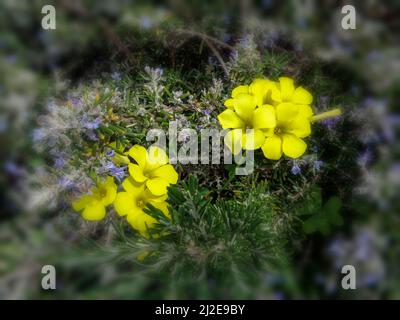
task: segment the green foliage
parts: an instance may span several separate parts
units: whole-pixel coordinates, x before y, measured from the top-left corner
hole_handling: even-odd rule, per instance
[[[322,207],[315,202],[312,204],[316,207],[310,212],[305,213],[307,214],[312,213],[313,215],[305,221],[303,226],[304,232],[309,233],[319,232],[326,236],[331,232],[331,228],[335,226],[339,226],[343,224],[343,219],[340,214],[341,206],[342,206],[340,198],[333,196],[325,203]]]
[[[266,187],[262,185],[249,192],[245,201],[219,199],[214,201],[209,197],[210,191],[200,186],[196,177],[191,176],[180,187],[170,187],[168,201],[170,205],[171,221],[164,218],[160,220],[161,215],[154,207],[148,212],[160,221],[160,225],[153,230],[153,234],[164,234],[166,237],[154,238],[151,242],[160,243],[166,243],[170,249],[167,253],[169,259],[175,263],[181,260],[188,267],[198,270],[206,269],[211,272],[223,273],[234,266],[241,266],[247,268],[254,262],[264,265],[272,265],[278,262],[283,243],[283,236],[277,222],[278,218],[273,209],[273,199],[266,195]],[[157,253],[163,255],[163,252]]]

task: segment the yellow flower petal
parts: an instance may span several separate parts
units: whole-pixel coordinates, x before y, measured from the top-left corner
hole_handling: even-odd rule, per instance
[[[248,123],[251,123],[253,118],[253,112],[256,106],[256,102],[254,96],[249,94],[240,94],[235,98],[235,102],[234,109],[237,115],[244,121]]]
[[[141,251],[136,257],[138,261],[143,262],[147,257],[152,255],[152,252],[151,251],[143,250],[145,251]]]
[[[146,214],[141,210],[139,210],[133,214],[128,214],[127,219],[128,223],[135,229],[140,232],[141,236],[148,237],[148,230],[152,228],[157,222],[157,220],[150,216]]]
[[[229,109],[233,110],[234,108],[234,104],[235,100],[233,99],[228,99],[224,102],[224,106],[225,106]]]
[[[269,137],[275,134],[275,128],[269,128],[267,129],[261,129],[261,130],[266,137]]]
[[[162,211],[165,216],[169,219],[171,219],[171,217],[168,208],[168,203],[166,202],[156,202],[150,201],[149,203],[155,207],[156,208]]]
[[[292,98],[292,102],[296,104],[308,105],[312,103],[313,99],[313,98],[310,92],[307,91],[307,90],[300,86],[301,87],[296,88],[296,89],[293,94]]]
[[[217,116],[218,119],[223,129],[233,128],[241,128],[245,126],[244,122],[238,116],[235,112],[229,109],[227,109]]]
[[[277,135],[273,135],[269,137],[268,137],[261,148],[265,157],[272,160],[278,160],[281,158],[282,154],[282,142],[281,138]]]
[[[286,130],[287,133],[291,133],[297,136],[297,137],[302,138],[309,136],[311,133],[311,129],[310,120],[307,118],[301,116],[297,116],[287,127]]]
[[[297,158],[304,154],[306,150],[307,146],[305,142],[301,139],[292,134],[283,134],[282,137],[282,149],[285,155],[292,158]]]
[[[72,208],[76,211],[78,212],[82,210],[93,201],[93,197],[90,195],[84,195],[72,202]]]
[[[113,178],[108,176],[105,182],[100,184],[99,187],[103,189],[105,191],[105,195],[102,197],[101,201],[104,206],[110,205],[114,200],[116,196],[117,192],[117,186],[115,183]]]
[[[119,216],[125,216],[129,214],[134,210],[137,209],[136,200],[136,198],[134,194],[127,192],[121,192],[117,193],[116,198],[114,202],[114,207]]]
[[[252,83],[249,88],[249,92],[253,94],[256,98],[257,107],[263,105],[266,99],[268,93],[271,88],[270,84],[272,82],[266,79],[255,79]]]
[[[167,193],[167,187],[168,187],[170,183],[167,181],[163,179],[159,178],[153,178],[146,181],[146,185],[149,190],[153,195],[157,196],[161,196]]]
[[[143,191],[142,196],[143,198],[147,200],[145,201],[152,202],[163,202],[167,200],[168,196],[167,192],[165,195],[157,196],[151,193],[151,191],[147,188]]]
[[[142,183],[146,181],[147,179],[147,178],[144,174],[143,170],[139,165],[133,164],[129,164],[128,166],[128,170],[131,177],[137,182]]]
[[[271,88],[271,100],[272,100],[274,105],[278,104],[282,102],[281,93],[279,89],[279,83],[273,83],[276,85]]]
[[[298,106],[295,105],[291,103],[280,103],[276,108],[276,114],[278,125],[285,125],[291,122],[298,114],[298,110],[299,110]]]
[[[143,183],[140,183],[136,181],[131,177],[127,177],[129,178],[125,178],[122,184],[123,189],[128,192],[134,195],[138,195],[139,194],[144,190],[145,186]]]
[[[309,118],[313,116],[314,114],[314,113],[310,105],[299,105],[298,104],[299,112],[298,114],[304,117]]]
[[[276,126],[276,118],[275,109],[273,106],[269,105],[264,105],[260,107],[259,107],[254,111],[253,116],[253,128],[256,129],[261,129],[272,128]]]
[[[279,78],[281,97],[281,101],[290,101],[293,95],[294,91],[294,83],[293,79],[286,77],[281,77]]]
[[[224,138],[224,141],[226,145],[230,150],[233,154],[237,154],[241,151],[242,147],[242,142],[243,130],[241,129],[233,129],[226,134]]]
[[[247,85],[242,85],[238,86],[232,90],[232,98],[235,98],[240,94],[246,93],[245,94],[249,93],[249,86]]]
[[[144,169],[147,161],[147,152],[145,147],[139,145],[135,145],[131,148],[130,148],[127,154],[134,159],[141,168]]]
[[[146,166],[146,170],[151,171],[163,165],[167,164],[169,160],[165,150],[157,146],[151,146],[149,149],[148,153]]]
[[[160,178],[172,184],[176,184],[178,180],[178,174],[175,170],[173,166],[169,164],[167,164],[156,169],[151,172],[151,177],[154,178]]]
[[[87,220],[90,221],[96,221],[100,220],[104,218],[106,214],[106,211],[104,206],[101,202],[97,201],[92,201],[91,203],[86,206],[82,213],[82,217]]]
[[[249,150],[255,150],[260,148],[263,144],[265,140],[265,136],[261,130],[253,129],[247,129],[243,135],[242,136],[243,142],[242,140],[243,147],[244,149]]]

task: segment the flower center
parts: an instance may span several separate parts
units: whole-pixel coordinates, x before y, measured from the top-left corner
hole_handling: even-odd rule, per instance
[[[107,194],[107,190],[105,189],[101,189],[100,192],[100,196],[101,198],[106,197]]]
[[[93,193],[94,197],[98,199],[98,200],[102,200],[101,199],[106,197],[107,195],[107,190],[104,188],[99,188],[93,191]]]
[[[283,133],[283,129],[280,127],[275,127],[274,131],[275,132],[273,133],[278,135]]]
[[[145,206],[145,201],[141,199],[138,199],[137,202],[137,206],[141,208],[144,208]]]

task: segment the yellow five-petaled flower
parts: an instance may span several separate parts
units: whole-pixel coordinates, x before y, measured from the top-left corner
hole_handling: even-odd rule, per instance
[[[106,214],[106,206],[113,203],[116,211],[119,215],[127,218],[128,223],[145,237],[149,236],[148,230],[153,227],[157,220],[144,212],[145,208],[151,205],[160,210],[168,218],[170,218],[167,202],[167,187],[171,184],[177,183],[178,175],[173,166],[168,163],[168,158],[164,150],[155,146],[150,147],[148,152],[143,146],[135,145],[127,152],[125,156],[120,156],[124,163],[129,163],[128,166],[130,176],[123,181],[122,186],[124,190],[117,193],[117,187],[112,177],[107,177],[105,181],[100,181],[89,193],[72,202],[73,209],[81,213],[86,220],[100,220],[104,218]],[[130,163],[128,156],[134,159],[136,163]]]
[[[156,146],[151,146],[148,152],[143,146],[135,145],[126,153],[137,162],[135,164],[131,163],[128,166],[130,176],[139,184],[145,184],[151,193],[156,196],[161,196],[167,193],[167,187],[171,184],[177,183],[178,179],[178,175],[172,165],[168,163],[169,161],[168,157],[164,150]]]
[[[121,216],[126,217],[128,222],[132,227],[140,232],[143,236],[148,237],[148,230],[152,228],[157,221],[156,219],[144,212],[144,210],[149,204],[162,211],[167,218],[170,218],[168,207],[166,202],[167,196],[166,194],[158,197],[153,195],[145,185],[137,182],[131,177],[124,179],[122,184],[124,191],[118,193],[114,202],[114,206],[117,213]]]
[[[90,221],[96,221],[100,220],[104,218],[106,214],[106,207],[114,202],[117,192],[117,187],[112,177],[108,177],[103,181],[99,181],[96,187],[92,188],[91,192],[82,196],[76,200],[72,202],[72,206],[74,210],[78,212],[82,212],[83,218]]]
[[[302,87],[295,87],[293,79],[282,77],[276,82],[266,79],[256,79],[249,85],[242,85],[233,89],[231,98],[225,101],[226,110],[217,116],[223,129],[232,129],[224,136],[225,143],[235,155],[242,150],[253,150],[261,148],[266,158],[274,160],[280,159],[283,154],[292,158],[297,158],[305,153],[307,146],[303,139],[311,134],[311,126],[314,116],[311,106],[313,99],[312,95]],[[330,115],[337,116],[341,112],[335,112]],[[320,119],[315,115],[315,120]]]

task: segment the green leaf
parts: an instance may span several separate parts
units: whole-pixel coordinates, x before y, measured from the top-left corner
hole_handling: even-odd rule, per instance
[[[329,199],[324,205],[322,210],[312,216],[304,222],[303,227],[304,232],[310,234],[310,233],[319,232],[325,235],[329,234],[332,226],[339,226],[343,224],[343,219],[340,214],[341,204],[341,200],[336,196]]]

